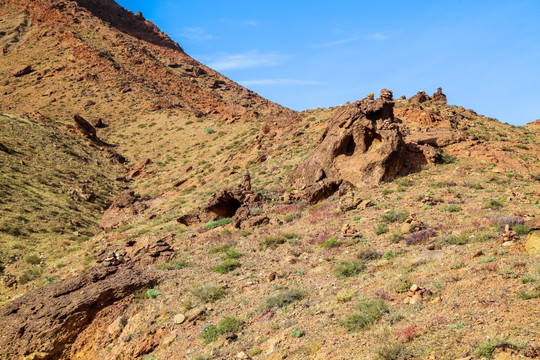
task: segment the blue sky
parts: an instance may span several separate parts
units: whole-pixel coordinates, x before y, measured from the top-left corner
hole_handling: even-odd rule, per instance
[[[421,89],[432,94],[441,85],[451,105],[460,105],[511,124],[522,125],[540,118],[540,1],[457,0],[451,1],[354,1],[350,0],[318,1],[287,0],[257,1],[234,0],[230,1],[198,0],[168,1],[117,0],[120,5],[135,12],[140,11],[182,46],[189,55],[269,99],[296,110],[333,106],[362,98],[371,91],[377,95],[382,88],[392,89],[396,98],[402,95],[411,96]]]

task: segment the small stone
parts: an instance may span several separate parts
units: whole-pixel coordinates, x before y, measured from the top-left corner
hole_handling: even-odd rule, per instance
[[[129,342],[131,340],[131,336],[129,335],[125,335],[121,337],[121,340],[124,342]]]
[[[402,234],[406,234],[410,233],[412,229],[412,225],[409,223],[403,223],[401,226],[400,230]]]
[[[406,297],[403,302],[405,304],[409,304],[411,300],[411,298],[410,297]]]
[[[162,345],[167,346],[169,345],[176,339],[177,335],[176,334],[172,334],[164,338]]]
[[[410,291],[414,293],[415,292],[418,290],[419,290],[419,286],[417,284],[413,284],[410,289]]]
[[[243,360],[247,360],[252,359],[244,352],[239,352],[236,356],[237,359]]]
[[[224,338],[230,342],[231,342],[237,339],[238,337],[238,335],[232,332],[231,332],[224,334]]]
[[[275,280],[277,276],[277,273],[275,272],[270,272],[272,273],[268,274],[268,281],[271,282]]]
[[[182,324],[185,320],[186,318],[184,314],[179,313],[174,316],[173,320],[175,324]]]
[[[512,246],[514,243],[513,241],[506,241],[501,245],[504,247]]]
[[[409,304],[414,305],[422,302],[422,298],[421,295],[417,294],[415,294],[411,299],[409,303]]]
[[[205,312],[205,309],[203,308],[196,308],[189,310],[186,314],[187,319],[188,317],[188,322],[192,322],[196,320],[202,316]]]

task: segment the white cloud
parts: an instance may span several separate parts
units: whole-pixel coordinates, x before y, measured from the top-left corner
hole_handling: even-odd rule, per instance
[[[329,42],[324,43],[316,44],[309,46],[310,48],[314,48],[331,47],[339,45],[356,41],[359,38],[355,37],[349,37],[351,38],[347,38]]]
[[[239,81],[240,84],[244,86],[263,85],[268,85],[272,86],[273,85],[282,86],[305,85],[321,85],[324,83],[310,80],[286,79],[258,79],[256,80],[249,80]]]
[[[207,33],[203,28],[199,27],[190,27],[186,28],[183,28],[181,31],[180,36],[189,40],[202,41],[210,40],[214,38],[212,35]]]
[[[274,52],[268,53],[261,53],[254,51],[246,53],[238,54],[225,54],[209,58],[208,66],[218,71],[259,67],[263,67],[276,66],[284,62],[288,57]]]
[[[376,33],[370,34],[366,37],[369,39],[379,41],[383,41],[388,39],[392,37],[389,34],[380,32],[382,33]]]

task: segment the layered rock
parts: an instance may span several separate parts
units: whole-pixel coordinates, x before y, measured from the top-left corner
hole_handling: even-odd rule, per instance
[[[431,100],[433,103],[446,104],[447,102],[446,94],[442,93],[442,88],[438,87],[437,92],[432,95]]]
[[[328,126],[312,153],[293,170],[289,177],[289,184],[298,187],[308,187],[327,179],[328,184],[335,192],[343,180],[357,186],[371,185],[391,180],[398,176],[404,175],[420,169],[423,164],[428,163],[423,151],[419,146],[405,144],[398,125],[394,120],[392,92],[384,89],[378,99],[372,100],[368,98],[343,106],[330,121]],[[317,193],[328,193],[330,188],[326,187],[326,191],[318,190]]]
[[[99,224],[102,229],[109,230],[120,225],[123,225],[128,223],[149,207],[150,198],[145,197],[143,198],[135,196],[134,191],[128,190],[118,195],[109,208],[105,211]]]
[[[90,324],[99,311],[132,294],[156,283],[159,277],[156,272],[135,270],[128,267],[97,267],[82,275],[40,288],[22,296],[0,309],[0,322],[3,328],[0,337],[1,359],[14,359],[23,358],[47,360],[52,359],[58,359],[69,350],[70,345],[81,331]]]

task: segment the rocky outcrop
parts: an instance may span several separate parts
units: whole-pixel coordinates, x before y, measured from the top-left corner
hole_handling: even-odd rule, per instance
[[[419,91],[416,95],[412,96],[409,100],[409,103],[419,103],[419,104],[430,100],[430,97],[423,91]]]
[[[148,201],[152,200],[148,197],[136,197],[134,191],[128,190],[118,195],[109,208],[105,211],[99,224],[100,227],[105,230],[109,230],[118,226],[129,223],[135,217],[143,212],[149,207]]]
[[[132,294],[144,288],[153,286],[159,278],[157,272],[136,270],[127,266],[121,267],[104,267],[100,266],[89,271],[85,274],[37,289],[22,296],[0,309],[0,321],[2,328],[0,335],[0,359],[37,359],[46,360],[59,359],[67,352],[79,333],[89,325],[99,311]]]
[[[156,169],[154,169],[150,170],[146,168],[153,163],[150,159],[145,159],[136,164],[131,168],[129,170],[129,176],[132,178],[146,178],[150,176],[156,172]]]
[[[341,181],[347,181],[356,186],[364,186],[368,184],[377,184],[419,170],[423,164],[427,163],[426,158],[420,148],[406,146],[398,126],[394,120],[392,94],[390,90],[382,90],[379,99],[375,100],[365,99],[344,106],[336,112],[315,148],[306,160],[302,161],[291,173],[289,177],[289,183],[299,188],[310,186],[326,179],[330,182],[334,182],[336,191]]]
[[[25,65],[27,66],[22,66],[16,69],[13,74],[14,77],[20,77],[31,73],[34,71],[31,65]]]
[[[4,152],[9,154],[10,152],[9,150],[4,144],[0,143],[0,151]]]
[[[436,147],[443,147],[460,142],[466,140],[466,137],[463,133],[456,131],[433,128],[431,128],[426,131],[415,132],[405,137],[406,141],[412,143],[423,145],[427,144]]]
[[[249,172],[244,177],[243,183],[234,188],[225,189],[213,195],[206,204],[197,211],[180,216],[176,221],[187,226],[199,223],[217,220],[224,218],[232,218],[233,226],[240,228],[242,224],[252,217],[252,209],[261,208],[263,204],[263,197],[258,193],[251,190],[251,182]],[[264,215],[261,218],[260,214],[254,224],[262,224],[267,222]]]
[[[434,103],[442,104],[446,104],[447,102],[446,94],[442,93],[442,88],[438,87],[437,92],[432,95],[431,100]]]
[[[76,131],[80,133],[81,135],[95,143],[96,145],[103,146],[108,145],[98,138],[96,129],[93,125],[81,116],[76,114],[74,117],[75,127]]]

